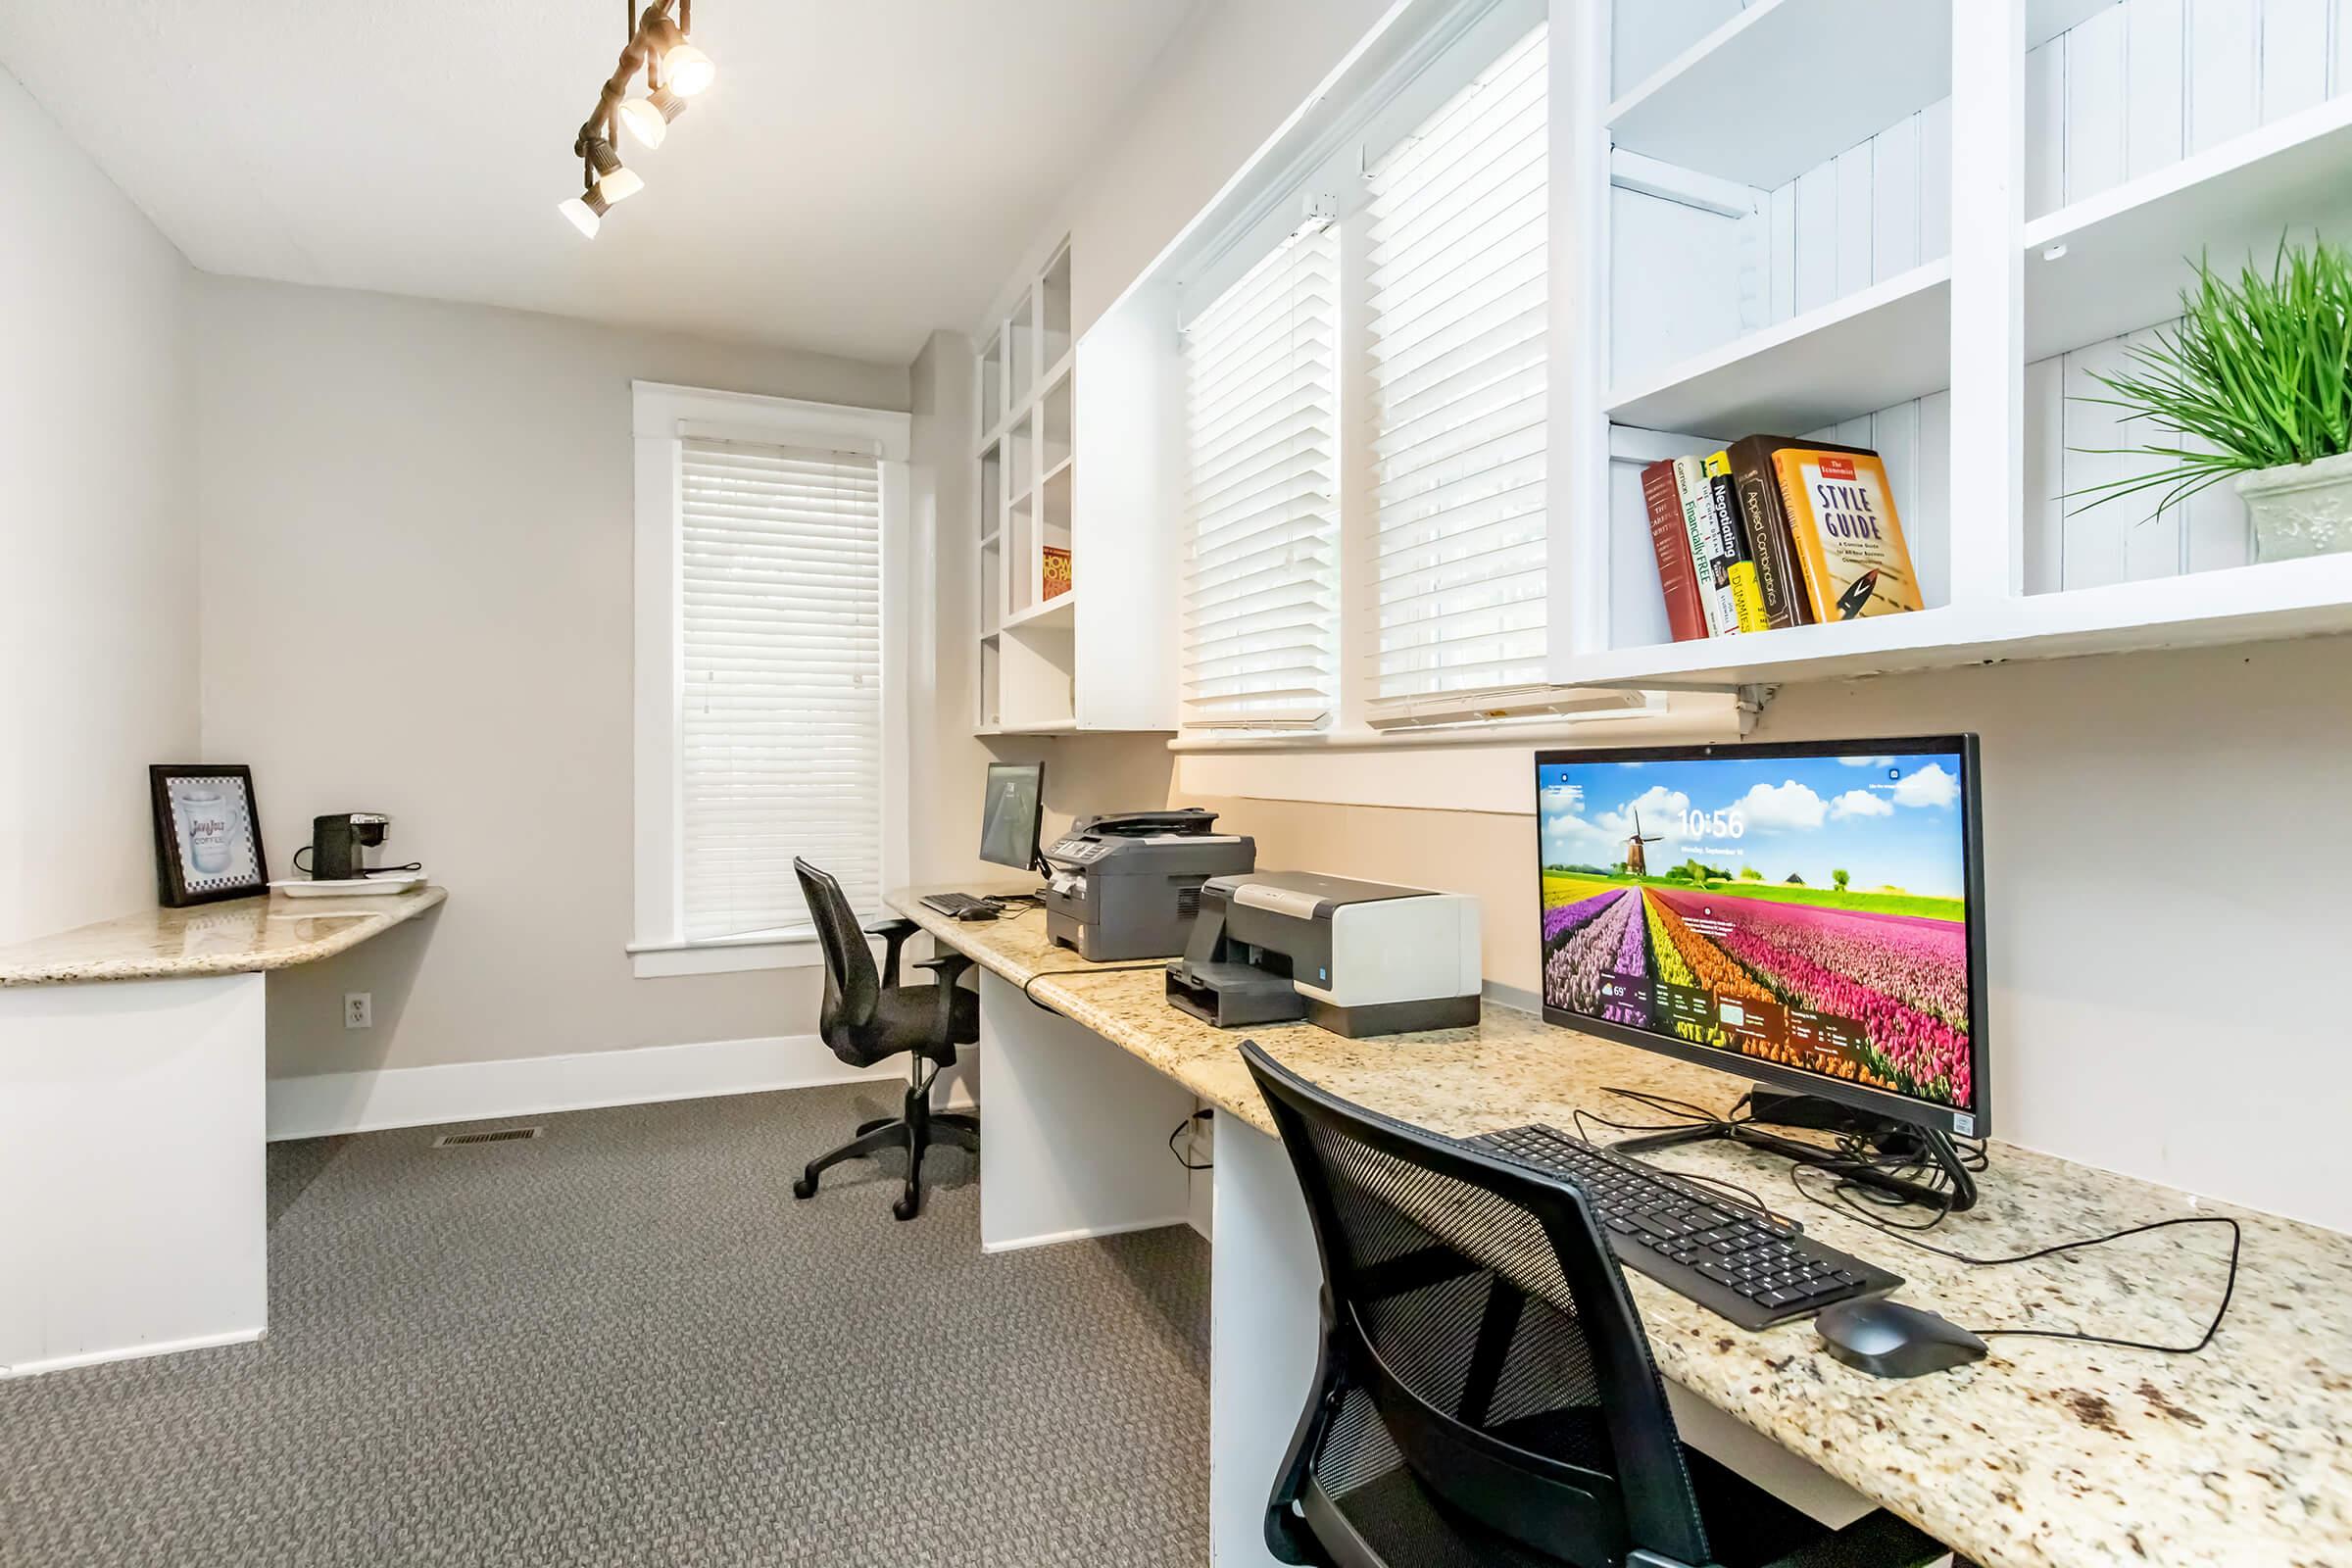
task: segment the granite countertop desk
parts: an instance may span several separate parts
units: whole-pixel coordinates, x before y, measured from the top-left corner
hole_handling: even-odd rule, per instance
[[[2030,1339],[1996,1338],[1984,1362],[1912,1382],[1877,1380],[1831,1359],[1806,1321],[1751,1335],[1635,1272],[1627,1274],[1662,1371],[1691,1392],[1990,1568],[2086,1568],[2130,1564],[2352,1568],[2352,1236],[2197,1199],[2166,1188],[1995,1141],[1977,1208],[1947,1220],[1935,1244],[1977,1256],[2004,1255],[2179,1213],[2230,1213],[2245,1226],[2243,1261],[2231,1312],[2213,1346],[2195,1357]],[[1033,985],[1031,994],[1265,1133],[1274,1128],[1236,1049],[1253,1037],[1293,1070],[1364,1106],[1455,1136],[1539,1121],[1570,1129],[1574,1110],[1624,1115],[1606,1087],[1641,1088],[1728,1108],[1746,1081],[1563,1029],[1493,1004],[1477,1028],[1351,1041],[1302,1023],[1221,1032],[1168,1006],[1156,972],[1096,973],[1045,941],[1041,914],[962,925],[920,906],[921,889],[892,895],[892,906],[1008,982]],[[2219,1303],[2229,1239],[2221,1227],[2179,1228],[2035,1263],[1977,1269],[1922,1251],[1792,1192],[1780,1162],[1721,1144],[1657,1152],[1657,1163],[1743,1182],[1826,1242],[1892,1267],[1909,1282],[1897,1296],[1969,1325],[2076,1329],[2166,1344],[2192,1344]]]
[[[446,901],[446,889],[429,886],[382,896],[302,900],[263,896],[177,908],[158,907],[0,949],[0,987],[172,978],[273,970],[331,956],[428,911]]]

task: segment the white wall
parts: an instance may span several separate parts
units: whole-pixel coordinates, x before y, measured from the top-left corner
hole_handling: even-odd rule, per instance
[[[188,501],[189,456],[184,294],[192,272],[178,254],[5,72],[0,74],[0,146],[6,149],[0,242],[0,297],[10,302],[0,341],[0,945],[121,914],[153,901],[156,884],[146,764],[198,760],[196,527]]]
[[[252,763],[273,874],[285,875],[315,813],[376,808],[393,816],[388,853],[424,861],[452,898],[439,913],[339,958],[272,978],[271,1071],[278,1075],[505,1058],[812,1032],[822,977],[816,968],[636,980],[623,950],[632,926],[632,460],[631,378],[905,410],[909,398],[905,368],[635,331],[507,310],[205,276],[193,287],[198,452],[195,511],[202,522],[204,748],[209,760]],[[364,1034],[340,1028],[343,991],[374,993],[376,1027]]]

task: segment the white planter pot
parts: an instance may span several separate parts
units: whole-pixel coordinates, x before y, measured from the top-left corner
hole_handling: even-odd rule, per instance
[[[2246,473],[2235,481],[2236,491],[2245,500],[2254,530],[2257,560],[2266,562],[2352,550],[2352,453],[2301,465],[2284,466]]]

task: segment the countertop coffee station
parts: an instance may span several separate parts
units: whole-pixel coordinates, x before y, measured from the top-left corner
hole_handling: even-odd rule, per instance
[[[333,886],[287,888],[129,913],[0,949],[0,1378],[260,1338],[267,1330],[266,1051],[268,972],[329,958],[439,907],[447,893],[407,867],[386,876],[398,888],[376,893],[361,873],[361,845],[382,843],[384,818],[371,812],[317,819],[310,864],[339,870]],[[170,897],[172,872],[159,864],[159,880]]]

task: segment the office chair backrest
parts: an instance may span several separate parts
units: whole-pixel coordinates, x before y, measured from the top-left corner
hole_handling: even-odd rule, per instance
[[[832,1046],[838,1033],[859,1032],[872,1022],[881,991],[880,978],[870,950],[854,911],[836,878],[797,857],[793,865],[807,900],[824,957],[826,982],[820,1017],[820,1035]]]
[[[1425,1490],[1489,1530],[1567,1562],[1602,1568],[1639,1546],[1685,1564],[1708,1561],[1708,1545],[1664,1391],[1622,1277],[1575,1186],[1347,1103],[1288,1072],[1250,1041],[1243,1054],[1273,1114],[1305,1195],[1326,1279],[1325,1383],[1308,1406],[1330,1410],[1327,1426],[1293,1454],[1295,1473],[1312,1458],[1325,1489],[1394,1472],[1399,1458]]]

